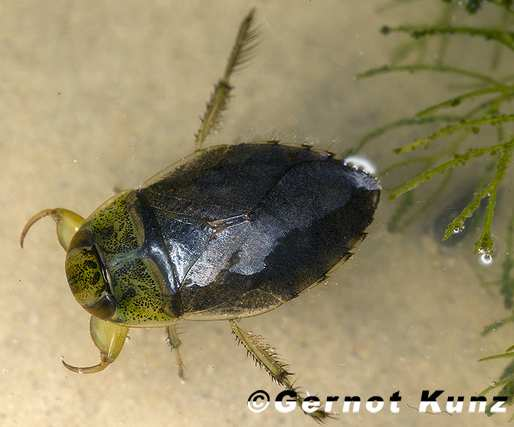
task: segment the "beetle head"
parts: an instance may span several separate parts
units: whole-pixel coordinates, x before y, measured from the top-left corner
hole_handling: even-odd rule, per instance
[[[77,302],[83,306],[92,315],[105,320],[112,318],[116,310],[116,302],[110,290],[110,277],[100,256],[94,241],[93,234],[90,229],[86,226],[80,228],[78,232],[72,238],[66,257],[65,268],[68,282],[70,287]]]

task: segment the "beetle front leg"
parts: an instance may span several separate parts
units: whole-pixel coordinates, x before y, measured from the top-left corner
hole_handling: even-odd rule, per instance
[[[128,332],[128,328],[122,325],[107,321],[91,316],[90,323],[90,333],[94,343],[100,351],[100,362],[95,365],[87,367],[76,367],[69,364],[62,360],[64,366],[73,372],[81,374],[86,374],[99,372],[103,370],[117,358],[123,347]]]
[[[176,359],[178,367],[178,374],[179,378],[183,380],[185,379],[184,374],[184,365],[180,353],[179,348],[182,343],[178,335],[176,328],[174,324],[173,324],[166,327],[167,335],[167,341],[172,351],[175,350]]]
[[[84,218],[70,210],[62,208],[57,208],[53,209],[45,209],[33,215],[27,222],[22,231],[20,238],[20,245],[23,249],[24,240],[28,232],[34,223],[43,218],[49,216],[53,218],[56,224],[56,228],[58,239],[62,247],[67,250],[73,236],[84,222]]]
[[[287,364],[279,359],[273,347],[266,343],[262,337],[245,330],[241,328],[235,320],[230,320],[229,322],[233,333],[238,343],[243,345],[250,355],[254,358],[255,362],[268,372],[274,381],[287,388],[296,391],[298,404],[301,408],[304,398],[298,390],[298,386],[294,386],[295,381],[292,373],[287,370]],[[303,412],[312,417],[317,421],[323,421],[332,415],[323,410],[319,409],[312,413]]]

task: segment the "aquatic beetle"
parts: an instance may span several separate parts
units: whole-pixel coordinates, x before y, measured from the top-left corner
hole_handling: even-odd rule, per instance
[[[92,339],[100,352],[100,363],[87,367],[75,367],[63,361],[65,367],[76,373],[92,373],[101,371],[114,361],[121,351],[130,327],[161,327],[166,329],[171,347],[175,352],[181,378],[183,366],[179,351],[180,341],[175,328],[179,320],[228,320],[236,338],[277,383],[293,389],[292,375],[262,338],[243,329],[238,323],[239,319],[267,312],[294,298],[321,280],[338,262],[349,258],[352,247],[366,235],[364,231],[371,222],[380,196],[380,185],[372,175],[335,157],[330,153],[316,151],[308,147],[259,142],[202,148],[203,142],[218,123],[232,89],[229,78],[248,58],[256,44],[253,9],[242,22],[223,76],[216,85],[195,138],[196,150],[191,156],[155,176],[138,189],[119,193],[108,200],[86,218],[66,209],[45,209],[29,219],[21,234],[21,247],[29,228],[40,219],[49,215],[55,220],[59,242],[66,251],[65,269],[68,282],[76,301],[91,314],[90,329]],[[324,411],[317,411],[314,416],[322,419]]]

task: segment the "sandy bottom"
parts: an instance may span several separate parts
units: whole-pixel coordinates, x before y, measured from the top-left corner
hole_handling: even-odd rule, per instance
[[[10,0],[0,5],[0,102],[1,214],[0,383],[0,426],[140,426],[315,425],[300,413],[281,415],[270,408],[258,416],[247,409],[247,395],[260,388],[274,395],[281,390],[235,344],[227,324],[222,322],[186,323],[181,326],[187,381],[183,384],[177,377],[175,359],[166,346],[162,330],[135,330],[118,361],[101,375],[78,376],[63,369],[59,357],[77,365],[94,363],[98,356],[88,333],[88,315],[74,302],[64,277],[63,256],[50,221],[38,224],[29,235],[23,252],[16,243],[25,219],[41,208],[62,206],[87,215],[117,188],[132,188],[163,167],[192,151],[192,138],[214,81],[221,73],[239,22],[251,5],[257,6],[262,43],[250,65],[234,79],[236,91],[222,129],[209,143],[224,143],[274,136],[291,143],[307,142],[340,153],[373,126],[409,113],[447,96],[446,78],[401,75],[362,82],[354,81],[355,73],[386,62],[390,50],[402,37],[383,38],[377,30],[382,25],[429,17],[434,10],[403,7],[379,14],[376,9],[384,2],[322,1],[170,1],[60,1],[47,2]],[[385,226],[393,205],[384,197],[368,237],[355,256],[324,283],[271,313],[242,321],[242,325],[264,336],[290,364],[300,383],[309,393],[387,397],[398,389],[403,397],[400,414],[347,414],[331,425],[399,426],[505,425],[509,415],[487,418],[482,415],[421,415],[415,410],[422,389],[444,389],[446,393],[468,396],[476,393],[500,372],[505,362],[477,363],[478,358],[502,350],[513,342],[509,326],[484,339],[479,334],[484,325],[506,315],[497,291],[480,286],[476,271],[490,281],[498,278],[498,262],[490,270],[478,267],[469,243],[444,251],[430,232],[434,212],[403,234],[390,234]],[[408,133],[395,141],[382,140],[366,152],[379,165],[391,160],[390,148],[409,140]],[[460,39],[455,51],[465,49],[469,40]],[[495,232],[500,240],[504,229],[501,219]],[[512,205],[512,195],[505,194],[505,206]]]

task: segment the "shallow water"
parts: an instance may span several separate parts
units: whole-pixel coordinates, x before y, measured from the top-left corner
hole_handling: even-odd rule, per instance
[[[208,144],[272,137],[291,143],[309,142],[340,154],[372,127],[416,111],[448,96],[448,77],[398,75],[355,82],[357,72],[388,62],[391,48],[405,39],[398,35],[385,38],[377,31],[382,25],[424,20],[438,12],[438,2],[423,2],[378,13],[382,1],[259,1],[255,2],[139,1],[39,2],[4,1],[0,8],[0,94],[0,146],[3,214],[0,218],[2,249],[0,320],[1,359],[0,424],[4,426],[175,425],[314,425],[300,413],[281,415],[270,409],[259,415],[248,412],[247,395],[262,388],[273,396],[281,390],[236,346],[225,322],[185,323],[181,326],[187,382],[183,383],[177,377],[175,359],[165,344],[163,330],[135,330],[117,362],[102,374],[81,377],[63,369],[59,357],[76,364],[94,363],[99,355],[89,339],[88,316],[74,301],[64,278],[63,256],[50,221],[37,224],[28,237],[23,252],[18,246],[19,233],[28,216],[41,208],[62,206],[86,215],[119,188],[131,188],[193,150],[192,139],[213,84],[222,71],[239,22],[251,6],[257,6],[262,41],[256,55],[247,68],[233,79],[236,89],[222,128]],[[483,326],[508,315],[497,290],[481,287],[477,274],[489,281],[499,277],[498,262],[486,270],[477,264],[469,238],[454,247],[442,247],[434,237],[432,224],[438,214],[437,206],[403,233],[391,234],[385,227],[394,206],[384,196],[374,222],[355,256],[331,275],[328,281],[277,310],[241,323],[273,344],[298,376],[298,383],[311,393],[387,397],[399,389],[403,398],[400,414],[346,414],[330,424],[378,426],[504,425],[510,415],[420,415],[415,409],[422,389],[443,389],[451,394],[474,395],[500,374],[505,362],[477,363],[478,358],[501,351],[513,342],[510,325],[485,338],[479,337]],[[379,166],[392,160],[391,148],[411,140],[413,133],[401,132],[371,144],[364,153]],[[500,254],[513,193],[505,191],[495,231]],[[460,37],[448,55],[459,55],[473,46],[490,53],[490,45]],[[457,199],[465,185],[466,175],[460,175],[461,181],[451,188]],[[482,20],[496,19],[493,13],[484,13]],[[506,54],[502,67],[513,67]]]

